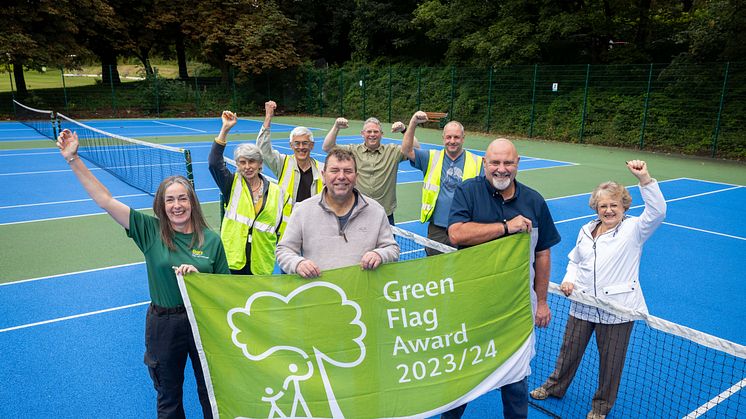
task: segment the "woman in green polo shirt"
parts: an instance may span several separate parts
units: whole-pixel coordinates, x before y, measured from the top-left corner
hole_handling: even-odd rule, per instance
[[[184,374],[187,357],[191,359],[196,379],[198,393],[204,416],[211,419],[212,413],[199,358],[190,326],[176,279],[176,273],[183,274],[191,272],[218,273],[229,274],[225,252],[219,236],[208,228],[192,185],[186,178],[179,176],[169,177],[161,183],[154,198],[153,207],[155,217],[134,210],[112,197],[111,193],[91,172],[77,155],[79,143],[77,135],[69,130],[63,130],[56,141],[62,155],[90,197],[118,223],[124,228],[145,256],[151,301],[146,318],[146,349],[144,359],[158,394],[157,399],[158,418],[184,417],[182,398]]]

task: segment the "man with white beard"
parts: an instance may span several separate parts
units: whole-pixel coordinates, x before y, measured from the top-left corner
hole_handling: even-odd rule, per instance
[[[512,142],[500,137],[489,144],[483,160],[484,175],[464,181],[456,189],[451,207],[448,232],[451,243],[461,248],[480,244],[516,233],[527,232],[532,234],[531,300],[534,310],[535,326],[547,327],[551,318],[551,312],[547,304],[547,293],[551,267],[550,248],[561,240],[545,200],[538,192],[516,181],[520,158]],[[528,392],[526,377],[521,380],[501,387],[504,418],[527,418]],[[467,406],[463,405],[442,414],[443,418],[460,418]]]

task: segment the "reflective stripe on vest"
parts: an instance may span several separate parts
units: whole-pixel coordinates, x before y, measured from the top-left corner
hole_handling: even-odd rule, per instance
[[[279,185],[289,198],[283,208],[283,219],[279,228],[280,236],[284,233],[286,225],[296,201],[297,190],[294,188],[295,184],[294,182],[295,168],[298,167],[294,156],[287,155],[284,160],[282,170],[278,182]],[[323,189],[323,181],[317,178],[315,194],[312,188],[311,195],[312,196],[319,194]],[[313,167],[314,165],[318,173],[320,171],[317,159],[311,159]]]
[[[422,200],[420,221],[424,223],[430,219],[434,211],[440,189],[441,174],[444,160],[446,154],[444,150],[431,150],[429,154],[428,169],[424,176],[422,194]],[[464,150],[464,167],[462,175],[462,181],[471,178],[475,177],[479,174],[480,157],[468,151]]]
[[[277,240],[277,233],[282,215],[282,210],[285,199],[285,193],[274,183],[270,181],[263,208],[257,216],[246,182],[239,172],[234,175],[233,187],[221,228],[221,236],[230,269],[237,270],[242,269],[246,264],[246,245],[247,241],[251,243],[251,272],[256,275],[263,274],[270,274],[274,271],[275,251]]]

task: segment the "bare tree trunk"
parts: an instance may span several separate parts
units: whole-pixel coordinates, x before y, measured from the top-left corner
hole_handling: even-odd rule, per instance
[[[26,86],[24,73],[23,68],[23,64],[17,61],[13,61],[13,70],[14,78],[16,86],[16,93],[18,98],[23,99],[28,95],[28,91]]]
[[[145,69],[146,77],[151,78],[154,74],[154,70],[150,63],[149,58],[149,48],[142,47],[138,49],[137,57],[142,63]]]
[[[187,79],[189,77],[188,73],[183,34],[178,30],[176,37],[175,46],[178,64],[179,78],[183,79]]]
[[[101,61],[102,81],[103,85],[108,85],[112,84],[117,85],[121,84],[121,80],[118,71],[117,55],[113,50],[109,49],[104,51],[99,56]]]

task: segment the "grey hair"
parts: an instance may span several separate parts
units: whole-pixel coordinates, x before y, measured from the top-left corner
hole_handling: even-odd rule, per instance
[[[243,143],[236,147],[234,151],[234,160],[238,161],[242,157],[248,160],[252,161],[256,161],[262,163],[263,159],[260,150],[258,146],[252,143]]]
[[[380,131],[381,127],[381,123],[377,118],[373,117],[369,117],[364,123],[363,126],[367,125],[369,123],[373,123],[377,125],[378,125]]]
[[[312,131],[308,128],[303,126],[296,126],[290,133],[289,138],[291,142],[293,141],[294,137],[301,136],[307,136],[310,142],[314,142],[314,139]]]

